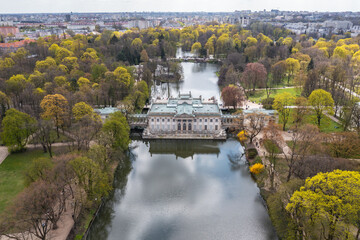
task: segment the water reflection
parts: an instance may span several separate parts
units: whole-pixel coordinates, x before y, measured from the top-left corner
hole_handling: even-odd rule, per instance
[[[220,92],[219,88],[217,84],[218,78],[216,74],[220,67],[216,64],[203,63],[199,63],[183,62],[181,64],[183,69],[184,75],[184,81],[176,83],[159,83],[159,85],[154,85],[152,88],[152,97],[155,98],[159,97],[162,98],[166,98],[170,96],[174,97],[178,96],[179,92],[187,92],[191,91],[194,97],[198,97],[201,95],[203,98],[208,99],[214,96],[218,100],[220,100]]]
[[[136,141],[132,143],[135,160],[132,164],[133,168],[124,184],[117,185],[113,200],[106,204],[92,229],[90,239],[150,239],[253,239],[276,239],[271,223],[259,195],[259,191],[248,172],[245,160],[241,158],[242,149],[239,142],[232,140],[225,142],[201,141],[152,141],[148,142]],[[231,167],[236,163],[236,167]]]

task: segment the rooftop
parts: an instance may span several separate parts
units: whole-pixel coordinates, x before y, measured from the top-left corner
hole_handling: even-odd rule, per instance
[[[190,93],[188,94],[180,94],[178,98],[170,98],[167,102],[161,101],[157,101],[153,103],[149,111],[149,115],[156,115],[160,114],[167,115],[173,115],[178,116],[183,114],[195,116],[200,115],[222,115],[218,105],[216,101],[208,102],[202,102],[201,97],[197,98],[193,98]]]

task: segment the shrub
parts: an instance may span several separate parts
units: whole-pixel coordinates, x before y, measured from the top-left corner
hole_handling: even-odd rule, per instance
[[[254,148],[249,149],[247,151],[249,160],[250,159],[254,159],[258,154],[257,150]]]
[[[272,97],[264,99],[261,101],[261,102],[264,108],[268,110],[272,110],[273,109],[272,106],[274,102],[274,98],[270,98]]]
[[[253,165],[250,167],[250,172],[256,175],[260,174],[264,169],[264,165],[260,163],[257,163]]]

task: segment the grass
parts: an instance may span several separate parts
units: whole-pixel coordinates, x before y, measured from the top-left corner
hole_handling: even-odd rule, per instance
[[[272,90],[271,91],[270,97],[274,97],[278,94],[280,94],[286,92],[287,92],[296,97],[300,96],[301,92],[301,90],[297,88],[293,87],[295,88],[274,89]],[[249,96],[249,100],[258,103],[260,103],[260,99],[262,100],[266,98],[267,97],[266,92],[266,90],[258,90]]]
[[[29,167],[34,159],[41,157],[49,158],[49,154],[45,153],[41,150],[29,150],[22,153],[14,153],[8,156],[3,162],[0,166],[0,214],[8,206],[25,187],[24,182],[24,173]]]
[[[265,139],[267,140],[264,140],[264,146],[268,153],[269,152],[274,152],[276,154],[280,154],[282,152],[278,145],[273,141],[269,139]]]
[[[326,133],[337,132],[341,132],[343,131],[342,126],[329,118],[330,117],[324,116],[321,120],[320,131]],[[305,124],[310,124],[317,125],[317,119],[315,114],[314,113],[310,113],[305,115],[303,120]],[[291,113],[287,124],[286,126],[286,130],[290,129],[293,125],[295,125],[293,118],[293,114]],[[280,118],[279,120],[279,124],[282,124],[282,122]]]

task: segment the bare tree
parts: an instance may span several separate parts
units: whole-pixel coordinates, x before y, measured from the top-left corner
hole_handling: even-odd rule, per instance
[[[246,132],[246,137],[249,138],[250,142],[251,143],[252,143],[254,138],[264,129],[267,118],[267,115],[263,113],[259,112],[256,112],[246,115],[244,124]]]
[[[291,145],[287,148],[283,148],[283,154],[288,166],[288,171],[287,180],[288,182],[291,178],[293,171],[294,164],[300,159],[303,159],[307,155],[311,154],[311,149],[315,147],[319,141],[318,142],[319,131],[316,126],[309,124],[300,127],[296,127],[292,129],[291,140]]]

